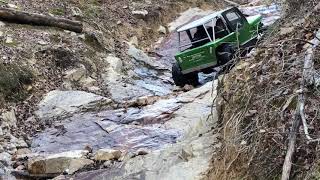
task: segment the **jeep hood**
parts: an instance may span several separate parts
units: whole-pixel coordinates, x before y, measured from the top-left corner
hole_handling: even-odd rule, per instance
[[[247,17],[247,19],[248,23],[252,25],[253,24],[255,24],[261,21],[262,20],[262,16],[260,15],[254,15],[256,16],[251,16]]]

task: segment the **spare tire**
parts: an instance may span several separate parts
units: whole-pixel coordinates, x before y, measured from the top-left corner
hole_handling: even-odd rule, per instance
[[[198,74],[197,72],[193,72],[188,74],[182,74],[181,70],[178,64],[176,63],[174,63],[172,67],[172,76],[174,83],[178,86],[182,87],[186,85],[187,84],[195,86],[199,85],[199,81]]]

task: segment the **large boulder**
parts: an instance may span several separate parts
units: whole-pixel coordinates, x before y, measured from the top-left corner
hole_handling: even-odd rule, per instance
[[[52,118],[64,117],[70,115],[74,113],[79,112],[86,110],[95,109],[100,108],[100,107],[111,103],[111,99],[94,94],[81,91],[62,91],[56,90],[48,93],[43,100],[39,104],[37,109],[36,114],[39,118],[44,120]]]
[[[60,174],[65,172],[69,174],[72,174],[81,169],[94,163],[92,160],[85,158],[89,151],[79,150],[75,150],[77,151],[72,151],[46,156],[48,157],[41,157],[31,158],[28,162],[28,170],[30,174],[38,175],[45,174],[49,175]]]

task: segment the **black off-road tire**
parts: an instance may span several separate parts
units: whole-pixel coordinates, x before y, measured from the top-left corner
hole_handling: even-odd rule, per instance
[[[234,47],[230,44],[224,44],[218,48],[217,55],[219,66],[220,66],[224,67],[222,69],[223,72],[227,72],[234,66],[234,62],[232,62],[230,61],[234,58],[235,52],[235,51]]]
[[[183,87],[188,84],[188,85],[192,85],[195,86],[199,85],[199,82],[198,73],[194,72],[187,74],[182,74],[181,70],[178,64],[176,63],[174,63],[172,67],[172,77],[174,81],[174,83],[178,86]]]

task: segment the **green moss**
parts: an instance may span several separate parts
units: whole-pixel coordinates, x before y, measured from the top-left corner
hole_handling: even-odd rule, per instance
[[[58,43],[62,42],[61,41],[61,36],[60,38],[59,34],[51,34],[49,37],[51,42]]]
[[[10,47],[17,47],[19,43],[17,42],[19,41],[13,40],[13,41],[9,43],[5,43],[4,42],[5,46]]]
[[[93,36],[86,34],[86,37],[84,43],[85,41],[85,44],[91,47],[96,51],[101,52],[104,50],[103,46],[99,43],[97,39]]]
[[[102,12],[101,5],[102,7],[102,3],[98,0],[80,0],[79,4],[80,4],[81,7],[80,8],[83,12],[85,16],[85,17],[92,18],[99,17],[99,16]]]
[[[99,6],[93,5],[89,5],[84,9],[84,13],[87,17],[92,18],[99,17],[99,16],[102,12],[102,11]]]
[[[54,9],[50,9],[49,12],[54,15],[62,16],[65,15],[65,10],[62,8],[52,8]]]
[[[7,4],[8,2],[8,0],[0,0],[0,4]]]
[[[33,77],[31,71],[24,67],[21,67],[17,65],[13,64],[8,65],[0,64],[0,95],[6,100],[11,101],[15,101],[20,100],[26,97],[27,93],[24,90],[23,85],[30,84],[32,83],[32,79]]]

